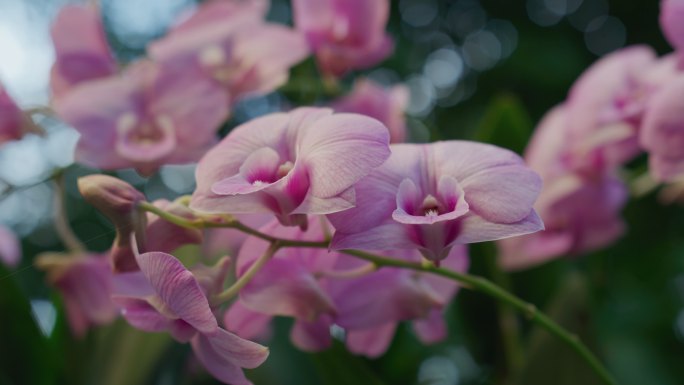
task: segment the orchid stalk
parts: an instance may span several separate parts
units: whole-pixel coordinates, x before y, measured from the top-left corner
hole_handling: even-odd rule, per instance
[[[432,262],[417,263],[388,257],[358,250],[341,250],[340,252],[371,263],[375,268],[390,267],[400,268],[437,275],[457,282],[467,288],[484,293],[510,306],[523,314],[530,320],[558,338],[579,355],[592,369],[605,384],[613,385],[617,384],[610,373],[580,339],[547,316],[534,305],[525,301],[483,277],[455,271],[437,266]],[[243,224],[234,218],[222,222],[218,222],[210,217],[199,216],[195,219],[188,219],[168,212],[144,201],[139,203],[139,210],[152,213],[167,221],[179,226],[187,228],[227,227],[242,231],[258,238],[268,241],[271,245],[267,252],[258,259],[263,263],[255,263],[252,269],[233,285],[214,298],[221,300],[231,299],[251,278],[279,248],[292,247],[329,248],[329,242],[303,241],[298,240],[282,239],[266,234]]]

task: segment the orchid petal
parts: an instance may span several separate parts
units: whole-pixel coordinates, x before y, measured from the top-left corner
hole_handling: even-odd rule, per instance
[[[150,252],[136,256],[140,268],[165,305],[169,307],[179,317],[203,333],[212,332],[218,328],[216,320],[211,310],[207,299],[193,275],[173,256],[160,252]]]
[[[300,155],[306,164],[311,179],[319,182],[311,185],[311,194],[320,197],[331,197],[339,194],[366,175],[374,168],[382,164],[389,156],[389,135],[386,127],[376,120],[354,114],[338,114],[322,118],[307,126],[307,135],[302,135],[299,144]]]
[[[290,333],[290,337],[294,345],[301,350],[309,352],[318,352],[327,349],[332,343],[332,339],[330,333],[330,327],[332,323],[330,317],[322,316],[318,320],[311,322],[299,319],[295,321]]]
[[[372,358],[381,356],[388,349],[396,330],[397,322],[391,322],[380,326],[368,329],[352,330],[348,330],[346,343],[349,350],[353,353],[362,355]]]

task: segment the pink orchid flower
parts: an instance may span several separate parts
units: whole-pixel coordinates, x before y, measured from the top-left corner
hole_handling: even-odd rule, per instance
[[[423,145],[403,144],[392,145],[392,154],[388,160],[356,185],[356,207],[328,216],[336,231],[330,244],[333,249],[362,249],[377,250],[418,249],[428,260],[437,261],[444,259],[453,245],[495,240],[538,231],[544,227],[532,206],[541,188],[541,180],[537,174],[525,166],[521,158],[510,151],[486,144],[463,141],[447,141]]]
[[[110,298],[113,286],[113,278],[111,269],[105,254],[66,255],[60,254],[44,254],[37,259],[37,266],[47,271],[48,280],[59,290],[63,298],[69,324],[74,335],[82,338],[92,325],[105,325],[113,321],[118,314],[118,309]]]
[[[684,176],[684,74],[673,81],[654,96],[644,118],[640,139],[642,145],[649,153],[650,170],[655,179],[661,181],[672,181]]]
[[[226,97],[220,89],[210,82],[191,77],[173,76],[162,71],[155,65],[149,62],[140,62],[130,67],[122,76],[91,81],[75,89],[57,100],[55,108],[59,116],[81,134],[75,156],[77,161],[88,166],[111,170],[134,166],[142,175],[149,175],[165,164],[181,164],[195,161],[216,142],[216,132],[228,114]]]
[[[389,157],[388,131],[381,123],[371,118],[353,114],[333,114],[332,110],[321,108],[300,108],[288,113],[276,113],[255,119],[236,128],[200,160],[196,173],[197,188],[192,197],[190,208],[201,212],[238,214],[243,213],[274,213],[283,224],[306,226],[306,214],[326,214],[352,208],[355,201],[354,184]]]
[[[117,72],[117,64],[110,50],[101,17],[97,8],[88,6],[68,5],[61,9],[51,29],[51,34],[55,49],[56,60],[51,71],[50,87],[54,96],[59,97],[63,95],[71,88],[80,83],[113,75]]]
[[[681,57],[681,51],[684,51],[684,26],[681,21],[684,17],[684,1],[680,0],[661,0],[660,22],[661,28],[666,38],[679,54]],[[684,64],[684,59],[680,59],[680,63]]]
[[[404,114],[409,101],[409,96],[408,89],[402,85],[398,85],[391,88],[386,88],[368,79],[364,79],[356,81],[350,94],[332,103],[331,107],[337,112],[344,112],[357,113],[377,119],[388,127],[390,134],[390,143],[396,143],[405,142],[407,137],[407,128]]]
[[[613,171],[604,167],[599,158],[592,159],[597,163],[592,165],[588,162],[578,169],[578,161],[587,161],[587,159],[579,159],[570,134],[567,118],[568,111],[566,107],[561,105],[551,110],[542,120],[536,130],[525,153],[525,158],[529,166],[541,175],[544,181],[544,186],[534,206],[547,227],[542,231],[535,233],[499,241],[501,254],[499,262],[506,270],[518,270],[531,267],[564,255],[576,255],[586,253],[607,246],[618,238],[624,231],[624,224],[618,214],[626,202],[627,192],[623,183],[613,175]],[[590,208],[586,202],[593,202]]]
[[[14,267],[18,265],[21,259],[21,245],[16,235],[7,227],[0,225],[0,262],[1,262],[10,267]]]
[[[262,345],[243,339],[219,326],[211,308],[207,295],[213,294],[208,289],[217,285],[202,286],[196,275],[189,271],[173,256],[160,252],[151,252],[137,255],[137,262],[142,273],[128,273],[120,276],[114,299],[122,306],[124,318],[134,327],[151,332],[169,331],[174,338],[180,342],[190,342],[197,358],[214,377],[225,383],[235,385],[250,385],[241,368],[254,368],[262,364],[268,356],[268,349]],[[223,278],[222,272],[218,277]]]
[[[167,71],[185,76],[204,77],[220,85],[232,101],[242,97],[269,93],[287,82],[290,68],[307,57],[309,53],[304,37],[289,27],[263,21],[263,8],[252,2],[230,2],[213,1],[200,6],[197,12],[187,20],[181,23],[165,37],[150,44],[148,48],[149,55]]]
[[[293,0],[295,26],[305,34],[311,48],[315,52],[319,67],[325,75],[340,77],[350,70],[369,68],[377,64],[390,55],[393,49],[393,40],[384,32],[389,18],[390,5],[388,0]]]
[[[2,85],[0,83],[0,146],[6,142],[20,139],[23,135],[25,118],[22,112]]]

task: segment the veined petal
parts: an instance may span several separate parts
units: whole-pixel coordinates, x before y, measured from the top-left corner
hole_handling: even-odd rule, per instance
[[[306,164],[311,182],[311,194],[320,197],[329,197],[337,195],[346,190],[369,173],[372,169],[381,165],[390,155],[389,146],[389,134],[387,128],[377,120],[357,114],[346,114],[342,113],[324,117],[310,124],[304,132],[300,133],[298,146],[300,159]]]
[[[291,214],[307,214],[319,215],[335,213],[355,207],[356,195],[355,188],[351,187],[336,196],[327,198],[322,198],[316,197],[308,193],[304,200]]]
[[[463,219],[462,227],[460,232],[454,243],[472,243],[497,240],[536,232],[544,229],[543,223],[535,211],[531,210],[527,217],[518,222],[501,224],[488,221],[482,217],[475,215],[469,216]]]
[[[217,322],[211,310],[207,299],[193,275],[173,256],[160,252],[150,252],[136,256],[139,267],[165,305],[169,307],[179,318],[184,320],[204,334],[218,329]]]
[[[242,338],[221,328],[219,328],[209,334],[204,334],[212,347],[214,352],[224,359],[225,361],[233,363],[241,367],[248,368],[254,368],[262,364],[267,358],[269,354],[268,348],[256,343]]]
[[[122,297],[114,297],[113,299],[116,304],[122,308],[122,315],[130,325],[138,329],[150,332],[158,332],[168,330],[172,321],[160,313],[151,305],[146,300]]]
[[[240,366],[230,360],[227,359],[217,352],[210,342],[208,337],[202,334],[197,334],[191,341],[193,351],[197,358],[211,375],[223,383],[233,385],[253,385],[245,376]]]
[[[491,168],[472,175],[461,182],[471,209],[487,220],[499,223],[511,223],[520,221],[528,215],[541,190],[542,182],[538,174],[522,165]]]

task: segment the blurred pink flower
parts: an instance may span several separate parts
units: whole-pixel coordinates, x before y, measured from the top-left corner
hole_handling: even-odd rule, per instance
[[[160,64],[164,70],[184,76],[209,78],[223,89],[231,102],[245,96],[269,93],[287,82],[290,68],[307,57],[309,51],[303,36],[296,31],[285,26],[266,22],[262,19],[264,13],[262,2],[244,1],[213,1],[201,5],[196,13],[173,29],[168,35],[148,45],[149,55]]]
[[[333,298],[337,311],[334,323],[345,329],[347,336],[346,342],[350,351],[370,357],[376,357],[384,353],[389,346],[399,321],[412,321],[414,329],[422,342],[428,344],[440,341],[446,337],[446,324],[443,318],[443,311],[457,293],[460,286],[453,281],[427,273],[418,273],[406,269],[394,268],[383,268],[375,272],[354,279],[338,279],[330,282],[328,290]],[[443,267],[463,273],[467,271],[469,263],[466,246],[456,245],[450,251],[448,257],[444,260]],[[383,255],[415,262],[421,262],[421,254],[414,250],[382,251]],[[343,271],[358,267],[364,263],[350,257],[346,257],[338,262],[336,268]]]
[[[323,249],[301,248],[286,248],[277,252],[241,291],[240,298],[225,315],[225,326],[244,338],[262,337],[267,334],[271,316],[288,316],[296,318],[291,333],[291,339],[296,346],[305,351],[321,351],[331,344],[330,327],[337,324],[347,332],[347,345],[352,352],[369,356],[377,356],[384,353],[390,342],[398,321],[412,320],[421,339],[427,343],[439,341],[447,335],[441,312],[458,290],[458,285],[450,280],[428,274],[421,274],[405,269],[385,268],[375,271],[364,269],[369,263],[345,255]],[[306,231],[293,227],[285,227],[274,221],[262,227],[261,231],[280,238],[311,241],[324,241],[327,224],[313,220]],[[268,247],[268,242],[250,237],[241,248],[237,265],[238,276],[243,274]],[[468,261],[465,246],[459,245],[454,247],[445,263],[446,267],[462,272],[467,271]],[[420,262],[421,256],[415,249],[382,253],[391,257]]]
[[[272,332],[270,323],[273,317],[271,315],[258,312],[247,308],[241,300],[237,299],[230,306],[228,310],[224,313],[223,322],[226,329],[246,339],[261,341],[265,341],[270,337]]]
[[[331,107],[337,112],[344,112],[357,113],[377,119],[388,127],[390,134],[390,143],[396,143],[405,142],[407,137],[407,128],[404,114],[409,100],[409,96],[408,89],[402,85],[398,85],[391,88],[386,88],[369,79],[362,79],[356,81],[350,94],[332,103]]]
[[[661,0],[660,22],[661,28],[665,36],[672,46],[678,51],[684,51],[684,23],[681,22],[684,18],[684,1],[680,0]],[[684,60],[680,62],[684,64]]]
[[[224,383],[236,385],[252,384],[244,375],[241,368],[254,368],[262,364],[268,356],[268,348],[244,339],[219,327],[207,297],[212,294],[205,284],[204,288],[193,273],[189,271],[173,256],[159,252],[148,252],[136,257],[142,273],[128,273],[120,276],[114,299],[122,306],[124,318],[134,327],[151,332],[169,331],[174,338],[180,342],[190,342],[197,358],[213,376]],[[217,278],[222,279],[225,275],[219,274]],[[210,285],[215,288],[220,285]]]
[[[293,5],[295,26],[305,34],[311,48],[315,52],[319,67],[324,74],[339,77],[351,70],[369,68],[377,64],[391,54],[393,49],[393,41],[385,31],[389,16],[390,5],[388,0],[294,0]]]
[[[221,23],[225,22],[229,19],[237,17],[242,18],[246,18],[263,19],[267,14],[270,4],[270,0],[209,0],[201,3],[192,13],[182,16],[179,21],[172,29],[173,32],[201,27],[215,23]]]
[[[328,216],[336,230],[331,243],[332,249],[347,249],[352,248],[376,250],[417,249],[429,260],[438,261],[444,259],[453,245],[495,240],[538,231],[544,227],[532,206],[541,188],[541,181],[538,175],[527,167],[519,156],[510,151],[487,144],[463,141],[447,141],[423,145],[396,144],[391,146],[392,154],[388,160],[356,185],[356,207]]]
[[[660,90],[653,98],[644,118],[640,139],[642,146],[649,152],[650,170],[655,179],[659,181],[672,181],[684,176],[684,74]]]
[[[545,225],[545,230],[536,233],[499,241],[500,251],[500,263],[506,270],[517,270],[531,267],[563,255],[576,255],[592,251],[607,246],[618,238],[624,231],[624,224],[619,214],[627,199],[627,190],[623,183],[613,175],[613,171],[600,162],[592,164],[586,159],[579,159],[570,135],[567,117],[568,109],[561,105],[551,110],[542,120],[536,130],[525,152],[525,158],[529,166],[541,175],[544,183],[541,193],[534,206]],[[585,162],[581,168],[577,167],[579,161]],[[589,207],[585,202],[593,202]]]
[[[329,253],[326,249],[304,248],[285,248],[278,251],[240,292],[240,300],[248,308],[265,314],[287,316],[314,322],[322,314],[334,314],[334,306],[331,299],[320,284],[315,274],[325,271],[332,271],[338,257],[338,253]],[[325,239],[323,224],[315,218],[310,224],[306,232],[296,227],[286,227],[274,220],[262,227],[260,231],[279,238],[312,241],[321,241]],[[269,248],[269,243],[256,237],[250,237],[244,243],[238,255],[236,269],[238,278]]]
[[[61,118],[81,133],[75,156],[77,161],[88,166],[111,170],[129,167],[134,167],[142,175],[149,175],[165,164],[181,164],[196,161],[216,142],[216,132],[228,114],[226,97],[219,88],[210,82],[188,76],[171,76],[149,62],[140,62],[128,68],[121,76],[91,81],[76,88],[57,100],[54,107]]]
[[[499,241],[500,251],[500,265],[507,270],[518,270],[530,268],[561,256],[580,255],[609,246],[625,232],[625,225],[619,214],[627,200],[628,194],[626,187],[617,177],[607,175],[598,179],[587,179],[575,174],[570,174],[547,182],[535,207],[544,222],[546,228],[541,232]]]
[[[59,97],[63,95],[72,87],[82,82],[111,76],[117,72],[117,64],[110,50],[99,10],[93,6],[65,5],[60,11],[51,29],[51,34],[55,49],[56,60],[51,71],[50,85],[54,96]]]
[[[576,170],[588,173],[610,170],[627,162],[640,152],[638,141],[638,132],[643,114],[651,96],[661,84],[667,81],[671,74],[657,59],[652,48],[645,46],[631,46],[605,56],[591,66],[580,76],[571,89],[565,105],[566,140],[570,142],[564,146],[569,154],[567,161]]]
[[[6,142],[20,139],[23,135],[25,122],[25,118],[22,112],[5,89],[1,83],[0,85],[0,146]]]
[[[238,214],[243,213],[274,213],[283,224],[306,226],[306,214],[324,214],[341,211],[353,207],[355,201],[354,184],[389,157],[388,131],[382,124],[374,119],[355,114],[333,114],[331,109],[317,108],[300,108],[288,113],[276,113],[255,119],[236,128],[201,159],[196,172],[197,188],[192,197],[190,207],[201,212]]]
[[[0,262],[1,262],[10,267],[14,267],[18,265],[21,259],[21,245],[19,240],[15,234],[7,227],[0,225]]]
[[[112,292],[113,276],[107,257],[103,254],[66,255],[62,254],[44,254],[38,258],[36,263],[38,267],[46,271],[49,282],[59,290],[63,298],[69,324],[74,335],[80,337],[84,336],[88,329],[94,325],[104,325],[112,322],[118,314],[118,310],[110,297]]]

